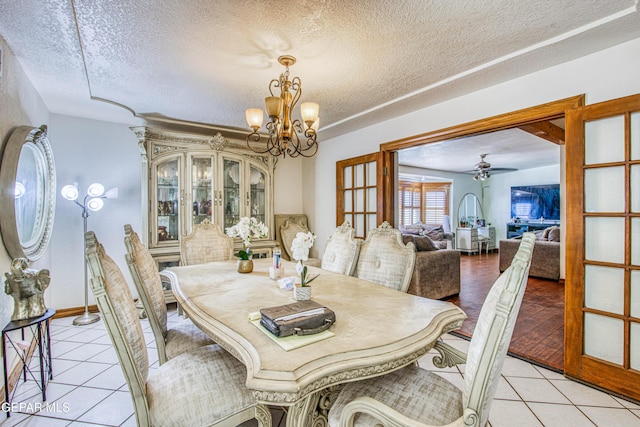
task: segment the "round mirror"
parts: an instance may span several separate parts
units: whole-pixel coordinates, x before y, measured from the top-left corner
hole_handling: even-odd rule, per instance
[[[12,258],[24,257],[32,261],[41,257],[47,246],[51,235],[55,206],[55,170],[52,151],[46,134],[47,130],[46,126],[35,128],[27,126],[20,126],[12,133],[4,149],[0,174],[0,228],[6,249]]]
[[[458,208],[458,226],[462,228],[477,227],[482,225],[481,223],[484,219],[482,208],[480,201],[474,193],[466,193],[460,201]]]

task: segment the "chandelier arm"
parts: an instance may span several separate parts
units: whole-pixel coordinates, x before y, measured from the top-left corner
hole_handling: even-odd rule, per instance
[[[269,149],[262,150],[258,149],[251,145],[251,142],[260,142],[261,138],[261,135],[257,132],[253,132],[249,134],[248,134],[246,138],[246,143],[248,148],[252,151],[256,153],[261,154],[268,153]]]
[[[294,77],[290,83],[290,90],[293,94],[293,95],[291,103],[291,111],[293,111],[294,106],[297,104],[301,96],[302,92],[302,90],[301,81],[299,77]]]
[[[294,122],[294,137],[292,141],[292,146],[287,151],[291,157],[303,156],[304,157],[312,157],[318,152],[318,145],[316,139],[316,133],[311,129],[303,130],[303,126],[301,121],[297,119]],[[304,135],[307,140],[301,140],[300,135]]]
[[[279,79],[272,79],[269,84],[269,91],[272,97],[273,96],[280,96],[280,94],[276,95],[274,92],[274,88],[279,88],[281,92],[281,89],[282,87],[280,83],[281,83]]]

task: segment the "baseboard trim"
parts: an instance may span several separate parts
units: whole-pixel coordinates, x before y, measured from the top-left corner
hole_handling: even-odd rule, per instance
[[[82,315],[85,311],[85,307],[71,307],[73,308],[57,309],[55,314],[53,318],[61,318],[65,317]],[[88,308],[89,312],[94,313],[99,312],[97,305],[89,305]]]

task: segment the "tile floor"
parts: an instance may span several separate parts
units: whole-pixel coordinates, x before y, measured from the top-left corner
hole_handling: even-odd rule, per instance
[[[49,410],[36,410],[36,403],[42,402],[39,390],[29,381],[20,384],[13,401],[25,404],[22,410],[1,421],[0,425],[7,426],[135,426],[132,402],[115,354],[102,321],[87,326],[77,327],[72,325],[73,318],[61,318],[52,320],[51,330],[54,378],[47,388]],[[577,427],[586,426],[613,427],[640,426],[640,406],[566,379],[555,372],[532,365],[516,358],[507,357],[489,420],[492,427],[563,426]],[[464,367],[439,370],[443,377],[458,385],[462,385]],[[157,367],[157,355],[152,333],[146,320],[142,320],[148,344],[150,361]],[[443,339],[465,351],[469,342],[447,334]],[[284,427],[283,411],[274,410],[274,426]],[[421,367],[435,369],[431,363],[431,355],[420,360]],[[178,320],[176,310],[170,310],[169,322]],[[256,422],[249,422],[242,425],[251,426]]]

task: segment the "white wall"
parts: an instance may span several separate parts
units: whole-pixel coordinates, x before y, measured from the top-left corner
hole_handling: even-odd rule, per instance
[[[93,230],[107,252],[129,278],[128,269],[124,260],[124,224],[130,223],[136,231],[141,231],[141,162],[136,137],[127,124],[120,124],[53,114],[51,118],[50,138],[56,160],[58,196],[63,185],[77,183],[81,198],[85,196],[87,187],[94,182],[102,183],[106,188],[119,187],[118,199],[106,199],[102,210],[90,213],[88,220],[88,230]],[[80,307],[84,305],[84,250],[82,209],[74,203],[59,196],[56,207],[56,218],[51,245],[52,250],[51,275],[55,285],[49,290],[53,306],[57,308]],[[89,289],[89,304],[94,304],[93,296]],[[135,288],[130,281],[132,292],[136,295]]]
[[[276,164],[275,168],[274,183],[274,214],[284,214],[303,213],[303,183],[301,178],[302,172],[302,160],[299,158],[291,158],[287,157],[286,159],[279,159]]]
[[[0,80],[0,153],[4,147],[11,133],[16,127],[24,125],[38,127],[44,124],[49,124],[49,114],[46,107],[2,37],[0,37],[0,45],[3,51],[3,74]],[[13,312],[13,298],[1,291],[0,302],[0,326],[4,327],[9,320]],[[0,273],[4,279],[4,273],[9,271],[11,259],[2,243],[0,247]],[[51,248],[49,247],[40,259],[29,266],[36,269],[48,268],[50,264]],[[51,305],[49,295],[45,291],[45,303]],[[54,280],[49,288],[55,286]]]
[[[335,185],[331,186],[325,183],[335,182],[335,161],[379,151],[379,144],[525,108],[585,93],[588,104],[640,93],[640,80],[637,73],[640,68],[640,38],[606,50],[504,83],[368,127],[361,130],[323,141],[316,159],[314,206],[305,206],[305,210],[314,218],[318,245],[322,245],[335,228]],[[318,247],[318,251],[322,252],[323,247]]]

